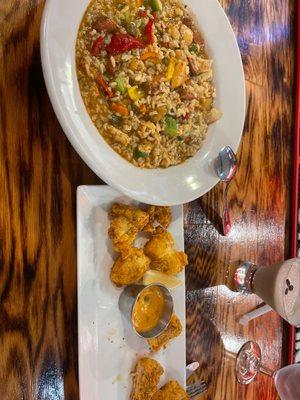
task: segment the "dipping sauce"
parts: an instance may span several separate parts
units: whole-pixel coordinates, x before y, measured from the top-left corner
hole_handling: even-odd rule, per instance
[[[150,286],[142,291],[139,295],[134,306],[132,316],[132,321],[136,331],[141,333],[149,331],[155,328],[160,320],[164,310],[164,296],[162,291],[159,287],[155,286]]]

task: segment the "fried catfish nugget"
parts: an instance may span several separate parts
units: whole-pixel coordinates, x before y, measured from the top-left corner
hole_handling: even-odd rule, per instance
[[[117,286],[129,285],[130,284],[138,281],[142,278],[144,274],[149,268],[150,263],[150,259],[145,255],[143,249],[135,248],[129,248],[127,252],[120,255],[114,264],[111,270],[110,277],[112,282]]]
[[[182,326],[180,321],[178,317],[174,314],[173,315],[168,326],[167,327],[161,334],[156,337],[152,339],[148,339],[148,343],[150,346],[152,351],[155,352],[159,351],[162,348],[166,347],[167,344],[173,339],[181,334],[182,330]]]
[[[116,203],[112,205],[110,212],[110,216],[115,217],[123,216],[127,218],[138,230],[140,230],[148,223],[149,219],[149,215],[144,211],[136,207],[126,205],[117,203]]]
[[[157,234],[162,232],[169,227],[169,226],[171,222],[172,218],[171,208],[166,206],[167,207],[159,206],[149,206],[147,210],[147,212],[149,215],[149,223],[145,226],[143,230],[146,232],[153,234]],[[156,224],[157,226],[154,225]]]
[[[130,400],[148,400],[152,399],[153,394],[157,391],[157,386],[159,382],[160,378],[164,371],[161,365],[155,360],[145,357],[139,360],[136,365],[132,373],[133,387],[130,398]]]
[[[170,380],[172,381],[167,382],[162,388],[157,391],[151,399],[152,400],[189,400],[190,398],[188,395],[178,382],[176,381]]]
[[[109,236],[113,242],[115,250],[119,252],[127,251],[126,250],[131,247],[135,240],[138,233],[138,229],[134,226],[130,220],[123,216],[120,216],[112,220],[108,231]]]
[[[108,232],[109,236],[113,242],[115,250],[118,252],[123,252],[128,250],[133,244],[135,240],[137,235],[149,221],[149,215],[145,212],[137,208],[129,206],[116,203],[112,205],[110,212],[110,216],[114,219],[111,222]]]
[[[187,265],[188,261],[187,255],[183,252],[175,250],[174,247],[174,241],[172,236],[169,232],[165,231],[157,235],[156,235],[145,244],[144,251],[145,253],[151,260],[150,268],[163,272],[170,275],[175,275],[182,271],[185,266]]]

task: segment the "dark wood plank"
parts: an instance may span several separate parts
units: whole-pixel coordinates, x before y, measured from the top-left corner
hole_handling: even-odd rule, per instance
[[[75,216],[75,196],[77,184],[102,183],[79,158],[66,139],[55,117],[44,86],[40,64],[39,45],[39,28],[44,1],[1,0],[0,5],[0,182],[2,190],[0,203],[0,400],[39,399],[78,399],[77,322]],[[227,265],[240,259],[249,259],[262,264],[271,263],[284,258],[288,245],[289,192],[291,166],[294,63],[294,1],[260,0],[256,2],[223,0],[222,4],[227,12],[237,35],[244,62],[247,84],[248,104],[244,138],[239,152],[240,166],[238,174],[229,191],[234,226],[231,235],[226,239],[220,236],[215,228],[216,220],[214,208],[220,198],[220,188],[215,189],[201,199],[186,206],[186,247],[190,257],[190,264],[187,275],[188,359],[201,361],[201,377],[205,377],[210,384],[206,399],[275,399],[276,395],[270,378],[262,376],[248,388],[243,388],[235,383],[232,360],[226,358],[226,350],[235,351],[245,339],[254,338],[262,345],[264,361],[270,368],[278,368],[283,362],[281,355],[282,327],[277,315],[266,316],[243,329],[236,324],[235,318],[257,303],[257,299],[231,295],[223,286]]]
[[[0,206],[0,258],[0,400],[37,399],[78,399],[77,322],[76,235],[75,215],[76,209],[76,188],[78,184],[100,182],[76,154],[67,140],[56,119],[47,95],[41,70],[39,48],[39,31],[43,2],[5,0],[0,3],[0,107],[1,112],[0,127],[0,183],[1,187]]]
[[[238,152],[239,168],[236,178],[230,185],[229,192],[233,228],[228,238],[221,237],[217,230],[220,199],[222,195],[221,184],[202,198],[186,206],[185,237],[186,248],[190,258],[190,265],[187,271],[187,360],[198,360],[201,366],[198,376],[206,379],[209,383],[209,390],[203,398],[218,400],[262,399],[267,400],[278,398],[271,378],[262,374],[248,388],[236,383],[234,376],[234,360],[228,357],[228,351],[236,353],[245,341],[255,339],[261,347],[263,364],[273,371],[283,365],[286,359],[282,356],[284,333],[282,323],[274,311],[254,321],[244,328],[235,321],[244,313],[253,309],[260,301],[255,295],[247,296],[231,293],[224,285],[228,268],[232,264],[247,260],[263,265],[272,264],[289,256],[289,242],[290,194],[292,171],[292,148],[295,42],[294,22],[295,4],[291,1],[262,1],[252,2],[235,0],[221,2],[228,15],[237,36],[245,71],[247,95],[247,111],[243,139]]]

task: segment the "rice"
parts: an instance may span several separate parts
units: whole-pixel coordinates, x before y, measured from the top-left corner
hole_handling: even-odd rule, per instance
[[[200,149],[206,136],[209,124],[220,118],[221,114],[213,105],[215,94],[213,83],[212,64],[205,51],[203,40],[188,11],[179,0],[165,0],[162,4],[162,11],[154,15],[148,4],[139,1],[123,2],[116,0],[93,0],[88,7],[79,29],[76,45],[76,60],[78,80],[82,97],[90,117],[100,133],[114,150],[131,163],[141,168],[164,168],[182,163]],[[110,54],[109,44],[116,33],[128,33],[127,29],[144,47],[129,50],[115,54]],[[151,19],[154,23],[152,44],[146,42],[148,38],[145,34],[145,27]],[[97,50],[96,42],[102,40],[101,49]],[[118,80],[123,82],[123,85],[118,84]],[[114,29],[106,28],[111,25]]]

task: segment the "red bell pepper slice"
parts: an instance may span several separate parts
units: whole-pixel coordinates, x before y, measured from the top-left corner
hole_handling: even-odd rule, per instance
[[[93,56],[95,56],[97,57],[100,53],[102,46],[103,48],[103,44],[104,40],[101,36],[97,38],[93,44],[92,48],[91,52],[92,51]]]
[[[128,51],[134,49],[143,48],[144,46],[142,42],[136,38],[126,33],[118,33],[113,35],[109,44],[105,48],[108,53],[114,55]]]
[[[147,38],[147,43],[149,44],[153,44],[154,42],[154,31],[153,33],[154,27],[154,23],[157,18],[157,12],[152,12],[153,19],[149,19],[148,23],[146,25],[145,30],[145,34]]]
[[[154,35],[153,31],[154,27],[154,21],[153,19],[149,19],[148,23],[146,25],[145,30],[145,34],[147,38],[147,43],[149,44],[153,44],[154,42]]]

